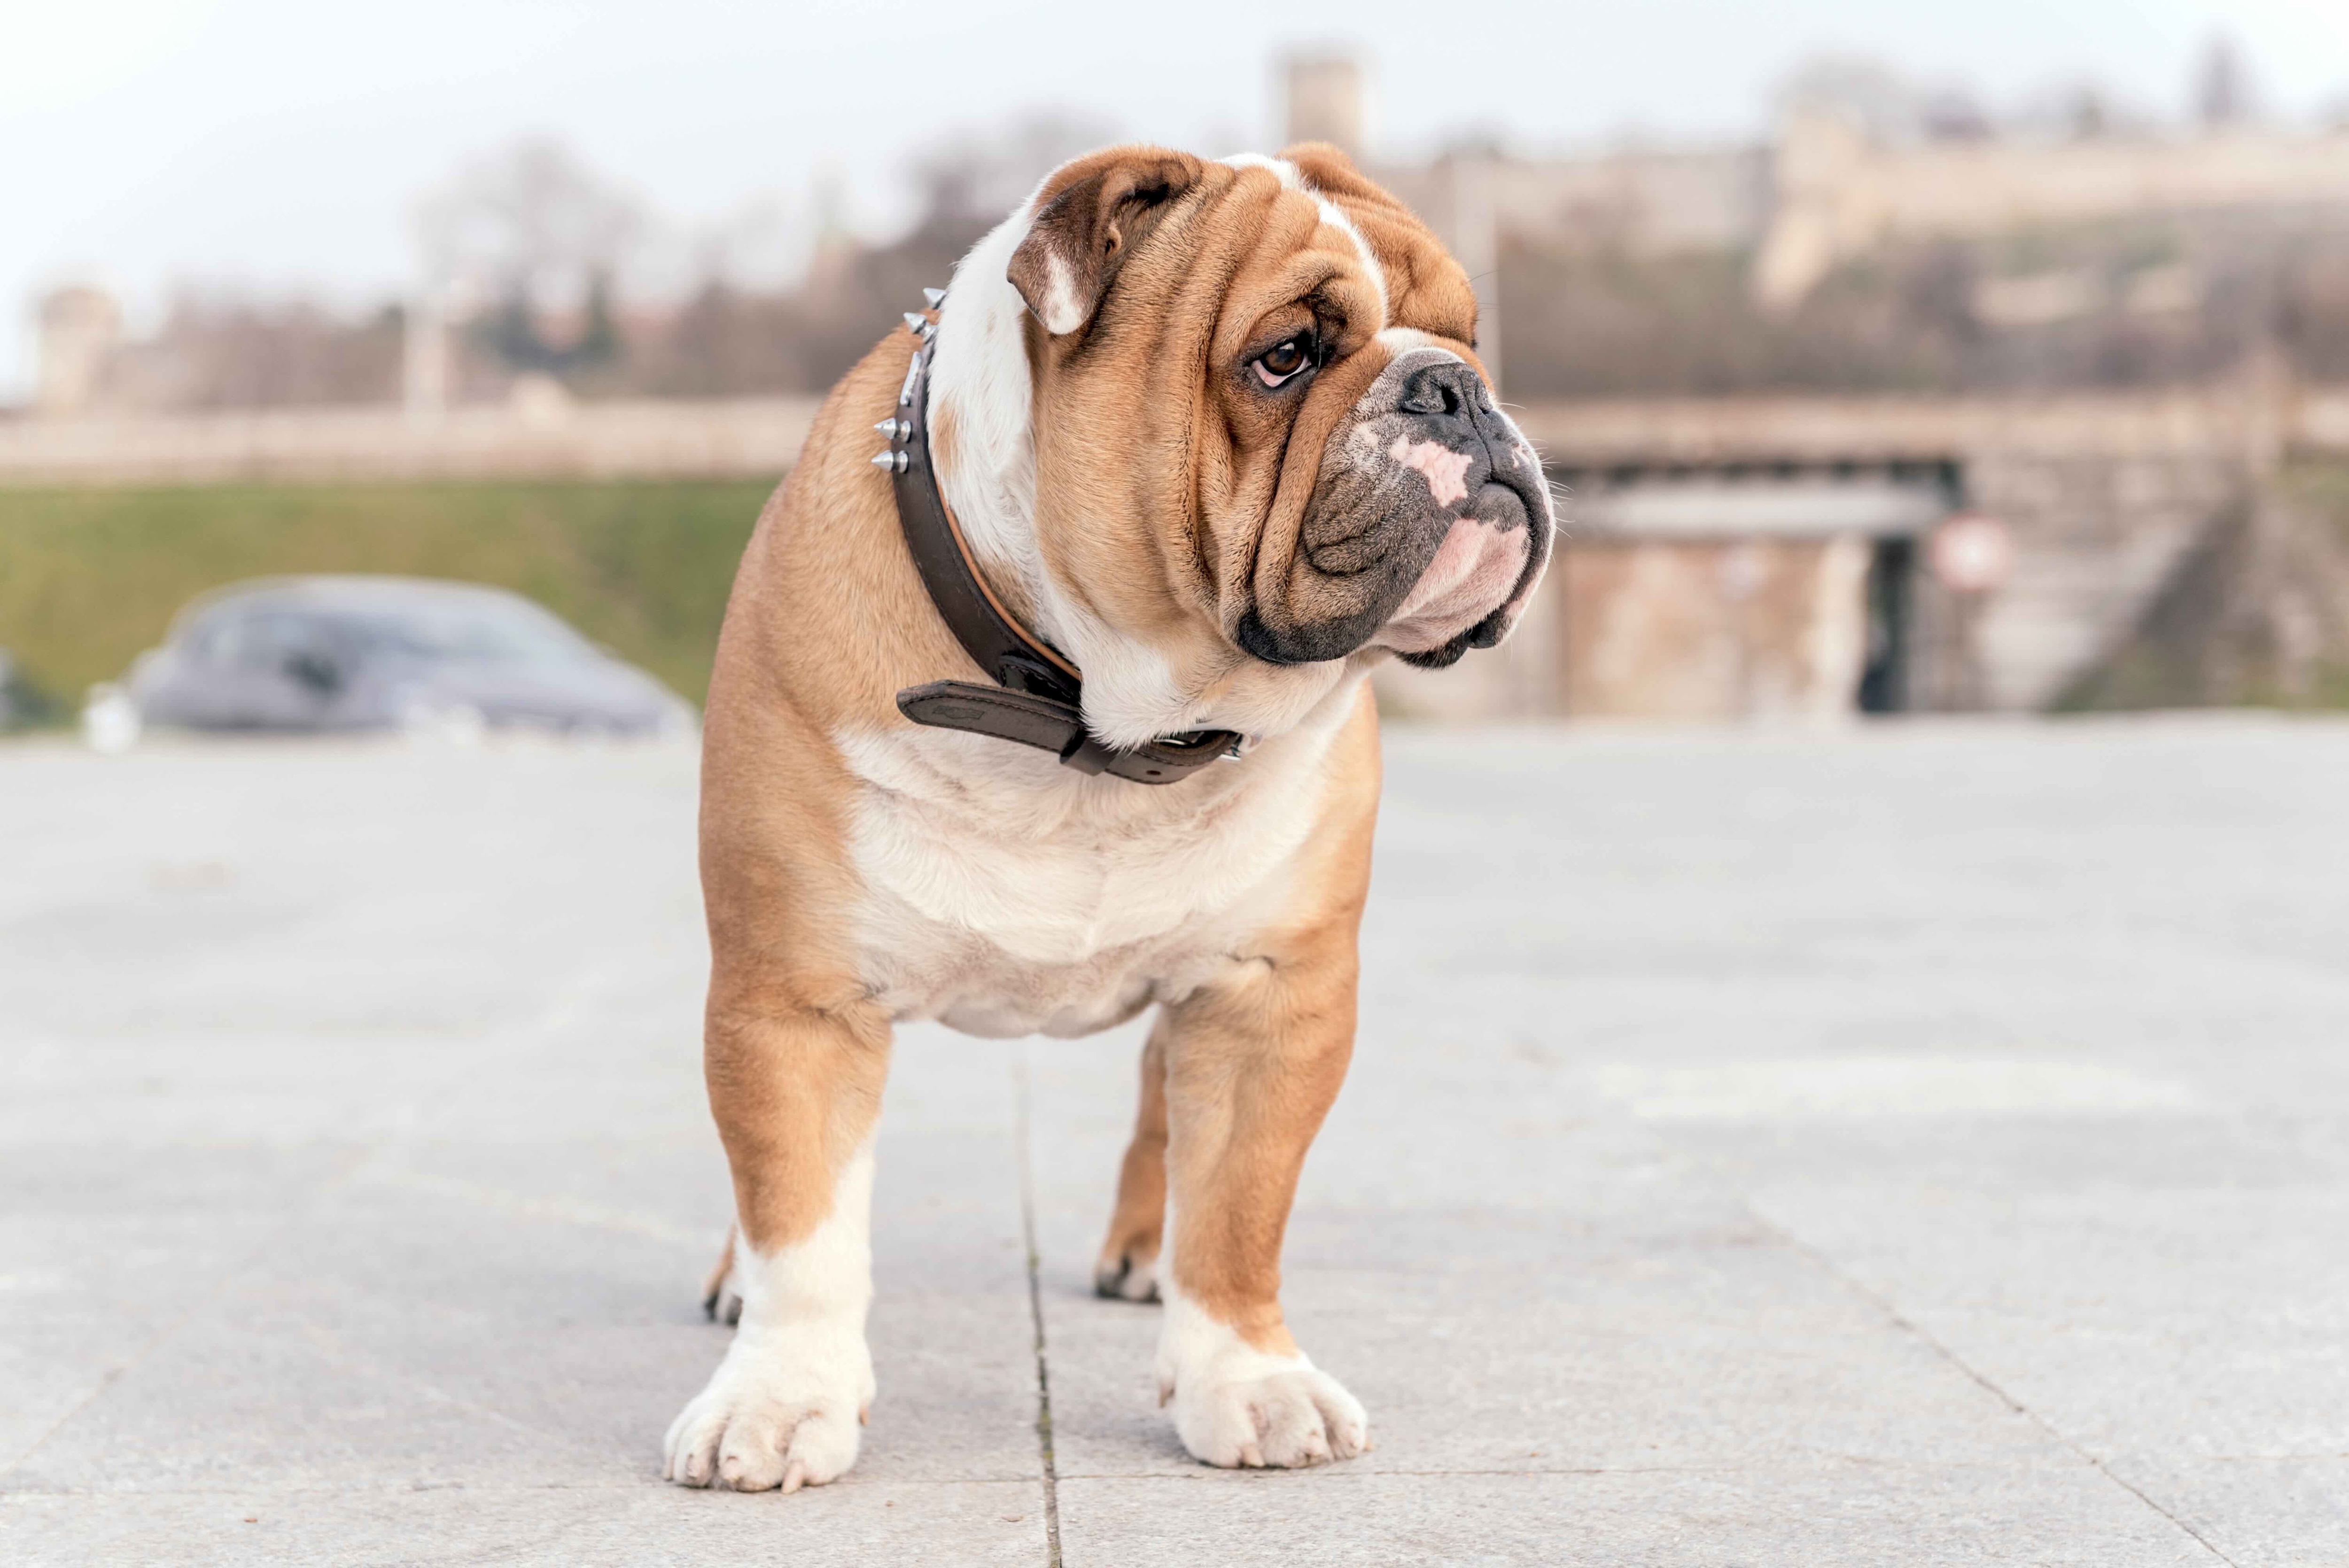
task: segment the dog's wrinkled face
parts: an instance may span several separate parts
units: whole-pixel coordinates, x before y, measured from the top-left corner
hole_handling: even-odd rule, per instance
[[[1302,514],[1285,579],[1257,584],[1258,603],[1238,621],[1237,639],[1247,651],[1276,664],[1338,658],[1368,643],[1392,649],[1412,663],[1440,666],[1502,639],[1519,613],[1546,558],[1552,523],[1537,457],[1495,405],[1482,374],[1446,345],[1432,339],[1414,344],[1391,331],[1392,356],[1325,441],[1314,488]]]
[[[1102,659],[1132,666],[1136,645],[1156,655],[1156,682],[1185,712],[1109,713],[1107,731],[1218,716],[1242,728],[1328,686],[1349,664],[1391,654],[1436,666],[1503,638],[1532,594],[1549,550],[1553,519],[1538,459],[1495,402],[1473,351],[1475,304],[1467,277],[1417,220],[1329,148],[1309,145],[1283,158],[1213,163],[1159,149],[1114,149],[1064,167],[1040,189],[1006,274],[1027,305],[1026,349],[1032,386],[1036,543],[1056,589],[1092,627],[1112,629],[1125,652],[1111,655],[1082,628],[1070,628],[1092,687]]]

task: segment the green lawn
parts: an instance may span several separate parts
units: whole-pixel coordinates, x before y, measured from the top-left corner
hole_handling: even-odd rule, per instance
[[[368,572],[477,581],[512,589],[536,600],[698,703],[705,696],[711,656],[736,563],[771,484],[759,481],[291,484],[0,491],[0,646],[14,651],[30,682],[75,708],[88,684],[119,676],[137,653],[160,640],[174,613],[199,592],[243,578],[289,573]]]

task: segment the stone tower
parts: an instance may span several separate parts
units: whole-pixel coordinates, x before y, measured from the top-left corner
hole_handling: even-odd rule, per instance
[[[120,315],[114,299],[101,289],[86,286],[66,286],[51,292],[38,308],[37,365],[34,410],[43,416],[67,415],[88,411],[98,401],[108,363],[120,337]]]
[[[1358,162],[1362,159],[1366,116],[1363,73],[1359,62],[1341,56],[1322,54],[1292,56],[1286,63],[1286,108],[1285,145],[1311,140],[1334,143]]]

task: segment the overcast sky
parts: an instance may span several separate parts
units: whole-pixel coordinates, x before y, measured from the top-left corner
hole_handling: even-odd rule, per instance
[[[30,375],[26,315],[36,292],[62,281],[99,281],[150,317],[173,280],[315,293],[347,304],[390,296],[411,276],[413,203],[466,160],[529,134],[554,134],[680,227],[716,224],[765,196],[802,207],[818,170],[834,170],[860,225],[880,229],[905,213],[905,166],[925,145],[1040,106],[1076,109],[1137,136],[1220,152],[1275,137],[1271,62],[1284,48],[1333,43],[1354,49],[1374,71],[1374,147],[1406,156],[1479,128],[1522,150],[1602,144],[1628,135],[1692,143],[1754,137],[1767,124],[1773,89],[1801,59],[1823,52],[1870,55],[1927,80],[1968,85],[1998,107],[2089,77],[2148,109],[2182,113],[2195,57],[2218,31],[2236,38],[2269,105],[2304,117],[2349,94],[2349,0],[1778,0],[1771,5],[1608,0],[1355,0],[1344,5],[1202,0],[1169,5],[818,0],[730,5],[706,0],[409,0],[365,5],[322,0],[0,0],[0,399],[22,393]]]

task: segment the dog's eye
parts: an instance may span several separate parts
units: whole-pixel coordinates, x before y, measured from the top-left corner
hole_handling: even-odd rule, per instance
[[[1312,344],[1309,335],[1301,335],[1280,343],[1253,361],[1253,367],[1259,381],[1268,388],[1278,387],[1293,378],[1313,364]]]

